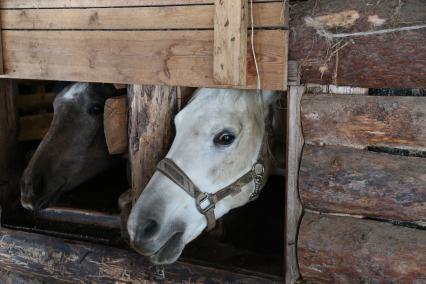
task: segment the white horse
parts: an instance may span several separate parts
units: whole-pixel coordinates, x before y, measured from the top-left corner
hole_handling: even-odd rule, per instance
[[[152,262],[158,264],[167,264],[176,261],[186,245],[202,233],[204,229],[214,227],[215,221],[234,208],[239,207],[256,198],[277,163],[271,154],[272,128],[278,128],[272,106],[279,98],[279,92],[264,91],[260,96],[254,91],[203,88],[197,90],[192,100],[175,118],[176,136],[170,150],[133,208],[127,224],[132,246],[143,255],[149,256]],[[280,144],[282,152],[285,144]]]

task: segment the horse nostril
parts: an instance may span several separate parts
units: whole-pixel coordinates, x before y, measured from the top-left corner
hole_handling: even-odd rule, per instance
[[[160,227],[157,221],[156,221],[152,219],[148,219],[145,223],[140,226],[139,230],[137,230],[137,239],[142,240],[147,240],[151,239],[156,236],[159,232]]]

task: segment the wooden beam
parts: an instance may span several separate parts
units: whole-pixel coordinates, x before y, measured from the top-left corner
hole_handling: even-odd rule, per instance
[[[31,277],[31,279],[41,280],[45,283],[82,283],[149,283],[168,282],[173,283],[194,282],[199,283],[207,280],[218,283],[265,283],[271,281],[271,278],[259,276],[249,272],[245,274],[180,262],[164,267],[164,277],[156,271],[156,267],[151,264],[146,257],[139,255],[132,251],[90,243],[79,242],[56,238],[44,235],[33,234],[20,231],[1,229],[0,254],[0,264],[2,271],[9,271]]]
[[[213,31],[208,30],[196,31],[44,31],[19,31],[3,30],[5,69],[6,76],[12,78],[62,80],[119,83],[140,83],[149,84],[217,87],[213,79]],[[265,89],[278,90],[286,89],[287,84],[283,77],[287,62],[287,56],[285,49],[287,31],[281,30],[257,30],[255,34],[255,46],[257,53],[262,85]],[[256,73],[251,54],[247,53],[248,67],[246,88],[256,88]]]
[[[129,85],[128,91],[129,101],[129,156],[131,172],[132,190],[132,198],[135,203],[155,171],[158,162],[164,158],[168,151],[174,136],[174,130],[173,121],[177,106],[176,97],[177,90],[176,87],[164,86]]]
[[[40,140],[44,138],[50,127],[51,123],[53,119],[53,113],[49,113],[47,114],[24,116],[19,119],[19,135],[18,140],[23,141]]]
[[[79,8],[102,7],[121,7],[162,6],[189,5],[213,5],[215,0],[71,0],[40,0],[36,1],[32,0],[2,0],[0,7],[3,9],[41,8],[50,8],[54,7],[59,8]],[[269,2],[282,2],[282,0],[253,0],[254,3]]]
[[[298,253],[300,270],[304,280],[310,283],[419,283],[424,282],[426,267],[426,233],[422,230],[393,225],[388,223],[345,217],[328,216],[307,213],[303,218],[300,229],[298,244]]]
[[[215,82],[221,85],[246,86],[247,59],[247,39],[248,17],[248,5],[247,0],[235,0],[231,1],[217,0],[215,2],[214,31],[214,48],[213,77]]]
[[[105,103],[104,120],[104,130],[106,141],[107,146],[110,154],[122,154],[127,152],[128,148],[128,100],[127,96],[120,96],[107,99]]]
[[[214,19],[215,7],[212,5],[192,5],[188,6],[178,5],[168,5],[170,6],[136,7],[83,8],[65,9],[49,9],[3,10],[2,13],[2,23],[4,29],[23,30],[36,30],[40,29],[55,30],[73,29],[88,30],[134,30],[189,29],[214,29]],[[277,2],[275,3],[256,3],[253,10],[255,27],[260,28],[264,27],[287,28],[288,24],[288,17],[282,18],[282,3]],[[229,19],[235,22],[234,15]],[[231,1],[224,1],[225,4]],[[166,17],[167,21],[163,21]]]
[[[309,0],[295,3],[290,10],[291,26],[289,53],[289,60],[298,60],[301,66],[302,83],[310,83],[329,84],[370,88],[426,88],[426,46],[424,42],[426,35],[426,28],[412,30],[360,36],[349,36],[330,40],[323,36],[325,31],[330,34],[349,34],[357,32],[374,32],[401,27],[418,26],[426,23],[426,6],[423,0],[416,0],[403,2],[381,1],[369,6],[364,0]]]
[[[300,104],[304,91],[304,87],[298,86],[291,86],[287,98],[287,133],[286,178],[286,196],[285,200],[286,208],[285,216],[286,220],[285,225],[285,277],[286,283],[295,283],[300,276],[297,260],[297,237],[301,215],[303,210],[299,198],[298,179],[301,154],[304,141],[302,133],[300,117]]]
[[[303,152],[299,178],[299,190],[302,203],[304,208],[322,212],[350,214],[391,220],[421,222],[426,222],[426,178],[424,174],[426,170],[426,158],[407,157],[367,151],[344,147],[329,146],[323,147],[305,145]]]
[[[17,146],[18,126],[16,104],[16,98],[18,90],[14,81],[10,80],[0,80],[0,207],[11,206],[14,201],[19,200],[19,194],[18,185],[20,160],[17,151]]]
[[[306,143],[318,145],[339,145],[365,149],[367,146],[390,147],[412,150],[426,151],[426,97],[393,97],[329,95],[312,95],[303,97],[302,104],[302,123]]]

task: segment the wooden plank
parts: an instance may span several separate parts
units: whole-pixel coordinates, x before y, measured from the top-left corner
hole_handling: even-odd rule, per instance
[[[403,97],[353,96],[336,95],[334,96],[320,95],[305,96],[302,102],[302,123],[306,143],[318,145],[340,145],[361,148],[369,146],[390,147],[412,150],[426,151],[426,97]]]
[[[333,34],[349,34],[357,32],[371,32],[403,27],[420,26],[426,24],[426,6],[424,0],[415,0],[403,2],[384,1],[374,2],[374,5],[369,5],[363,0],[310,0],[297,2],[290,10],[290,17],[292,21],[289,48],[289,60],[299,60],[301,67],[302,83],[310,83],[329,84],[370,88],[426,88],[426,46],[424,42],[426,35],[426,28],[413,30],[360,36],[349,36],[330,40],[320,34],[327,32]]]
[[[303,152],[299,176],[299,190],[302,203],[304,208],[322,212],[351,214],[391,220],[419,222],[426,222],[426,158],[407,157],[367,151],[344,147],[329,146],[323,147],[305,145]]]
[[[2,29],[15,30],[25,29],[32,30],[42,29],[51,30],[78,29],[85,30],[134,30],[139,29],[143,30],[162,29],[214,29],[214,17],[215,9],[213,5],[192,5],[190,6],[166,6],[118,8],[95,8],[73,9],[40,9],[18,10],[2,10]],[[288,25],[288,17],[282,17],[282,3],[258,3],[254,5],[254,18],[255,28],[266,27],[286,28]]]
[[[297,260],[297,249],[296,247],[299,224],[302,213],[302,207],[299,199],[298,178],[302,148],[304,143],[301,126],[300,115],[300,104],[304,91],[304,87],[298,86],[291,86],[287,99],[287,144],[286,167],[286,201],[285,199],[286,209],[285,216],[286,220],[285,224],[286,228],[285,239],[285,277],[286,283],[295,283],[300,276]]]
[[[161,6],[191,5],[213,5],[215,0],[2,0],[0,7],[3,9],[15,9],[48,8],[77,8],[100,7],[116,7]],[[254,3],[269,2],[282,2],[282,0],[253,0]]]
[[[145,187],[148,183],[155,171],[158,163],[165,157],[171,145],[174,135],[174,126],[173,122],[177,104],[177,87],[166,86],[130,85],[128,89],[129,101],[129,156],[131,173],[132,189],[132,198],[135,203]]]
[[[27,95],[21,95],[17,96],[17,108],[23,111],[31,111],[39,109],[43,109],[52,108],[53,101],[57,94],[53,93],[41,93],[43,94]]]
[[[46,114],[36,115],[24,116],[19,119],[19,135],[18,140],[23,141],[40,140],[44,138],[50,127],[51,123],[53,119],[53,113],[48,113]]]
[[[120,96],[107,99],[105,103],[104,120],[104,130],[106,141],[107,146],[110,154],[122,154],[127,152],[128,148],[128,101],[127,96]]]
[[[4,64],[3,53],[3,49],[2,36],[1,32],[0,33],[0,74],[4,74]],[[0,31],[3,29],[2,22],[2,17],[3,17],[1,13],[0,14]]]
[[[212,87],[217,86],[213,79],[213,31],[136,31],[132,32],[60,31],[3,31],[5,67],[5,74],[10,78],[64,80],[118,83],[138,83],[168,85],[179,85]],[[285,53],[286,35],[287,31],[275,30],[255,31],[255,46],[258,56],[262,85],[265,89],[278,90],[286,89],[287,84],[283,77],[283,71],[286,67],[287,58]],[[256,88],[256,73],[251,54],[248,54],[247,88]]]
[[[156,267],[151,264],[146,257],[141,256],[132,251],[90,243],[84,243],[24,232],[1,229],[0,254],[1,270],[25,275],[37,279],[44,280],[44,283],[154,283],[162,282],[169,283],[201,283],[207,280],[216,283],[269,283],[273,282],[272,278],[247,272],[244,274],[218,269],[189,264],[180,261],[165,267],[165,278],[156,271]]]
[[[18,186],[19,182],[20,159],[17,150],[18,122],[16,106],[16,98],[18,91],[16,83],[11,80],[0,80],[0,210],[6,206],[11,206],[15,201],[19,200],[19,191],[16,190]]]
[[[422,230],[415,229],[374,221],[345,217],[341,217],[312,214],[305,214],[300,227],[298,246],[299,265],[302,276],[308,283],[423,283],[426,279],[426,233]]]
[[[248,17],[248,5],[247,0],[235,0],[231,1],[215,0],[214,32],[214,48],[213,77],[215,82],[221,85],[246,86],[247,59],[247,39]]]

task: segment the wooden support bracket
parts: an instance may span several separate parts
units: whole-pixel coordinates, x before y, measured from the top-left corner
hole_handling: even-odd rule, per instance
[[[214,54],[213,75],[215,83],[223,85],[236,86],[245,86],[247,78],[247,40],[248,18],[248,5],[247,0],[215,0],[214,33]]]

